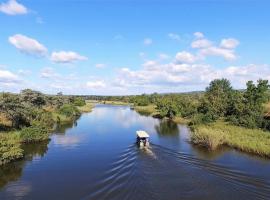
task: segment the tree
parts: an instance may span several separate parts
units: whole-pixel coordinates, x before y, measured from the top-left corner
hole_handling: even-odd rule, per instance
[[[227,118],[235,124],[251,128],[257,128],[255,127],[264,128],[269,128],[269,121],[263,118],[263,105],[268,99],[268,93],[269,85],[267,80],[261,80],[261,79],[257,81],[257,85],[255,85],[252,81],[248,81],[246,85],[247,85],[247,88],[243,94],[242,96],[238,94],[238,98],[234,98],[232,102],[231,109],[231,115]]]
[[[206,88],[206,91],[204,97],[201,102],[201,104],[199,107],[199,111],[202,113],[211,115],[214,120],[220,118],[218,117],[223,117],[227,115],[227,113],[229,110],[228,108],[232,97],[233,91],[229,80],[225,79],[216,79],[212,81],[211,80],[209,87]]]
[[[29,89],[24,89],[26,90],[22,90],[20,95],[22,102],[30,104],[30,106],[34,106],[39,108],[44,105],[46,104],[45,97],[45,95],[44,95],[40,92]]]
[[[157,109],[158,109],[161,116],[161,117],[165,117],[172,118],[178,114],[179,108],[177,105],[177,103],[173,97],[171,96],[167,96],[169,97],[164,97],[160,98],[157,102]]]
[[[29,126],[30,124],[31,118],[31,114],[28,108],[25,107],[22,103],[18,95],[11,94],[7,93],[3,93],[2,97],[0,100],[0,111],[5,114],[5,115],[12,123],[12,127],[19,128],[22,126]]]

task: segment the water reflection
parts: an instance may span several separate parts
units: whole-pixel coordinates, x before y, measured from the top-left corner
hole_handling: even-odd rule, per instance
[[[71,122],[67,122],[62,124],[56,124],[56,128],[55,129],[54,134],[62,134],[62,135],[66,133],[67,130],[77,126],[77,119]]]
[[[170,120],[169,120],[164,119],[159,121],[161,122],[157,125],[155,125],[155,129],[160,136],[178,136],[179,134],[179,130],[178,125],[174,122]]]
[[[83,139],[83,137],[76,135],[68,135],[64,136],[60,135],[56,135],[52,137],[53,141],[54,144],[57,145],[64,147],[73,148],[71,147],[76,147]]]
[[[250,155],[226,148],[214,152],[210,152],[203,148],[193,145],[189,142],[190,136],[189,128],[184,125],[178,125],[168,120],[161,120],[141,115],[125,106],[98,105],[92,112],[82,115],[77,124],[72,123],[59,126],[56,134],[52,135],[48,150],[48,143],[41,145],[25,145],[26,159],[10,164],[0,168],[0,199],[56,199],[117,200],[122,199],[135,200],[139,199],[144,200],[158,199],[162,200],[173,199],[270,199],[270,177],[269,173],[270,167],[270,161],[266,160],[263,162],[255,159]],[[148,149],[140,149],[134,144],[136,140],[136,130],[142,130],[149,132],[151,145]]]
[[[38,144],[31,144],[23,145],[22,147],[24,151],[25,156],[24,159],[1,166],[0,171],[0,189],[10,182],[16,181],[21,177],[23,173],[23,169],[28,161],[37,160],[42,157],[47,153],[48,149],[48,145],[49,141],[45,141]]]

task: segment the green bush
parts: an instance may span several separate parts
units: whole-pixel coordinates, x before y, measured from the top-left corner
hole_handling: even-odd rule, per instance
[[[6,164],[7,163],[13,160],[15,160],[23,157],[23,151],[20,147],[19,139],[16,134],[0,134],[0,165]]]
[[[59,114],[64,115],[67,117],[72,117],[80,115],[80,113],[77,107],[73,105],[67,104],[66,104],[62,106],[61,107],[59,110]]]
[[[51,112],[42,111],[37,113],[36,117],[31,123],[32,126],[37,126],[49,129],[52,129],[55,123],[54,118],[53,120],[53,116]]]
[[[20,132],[20,138],[23,143],[27,143],[38,142],[46,140],[50,139],[49,138],[48,130],[46,128],[42,127],[34,126],[30,126],[32,127],[27,127],[22,129]]]
[[[76,97],[78,98],[75,98],[73,103],[75,106],[79,106],[80,107],[86,105],[86,103],[84,99],[80,97]]]
[[[215,121],[215,120],[214,116],[209,113],[204,114],[200,113],[196,114],[192,117],[192,118],[189,124],[189,125],[193,125],[204,124],[210,123],[214,121]]]

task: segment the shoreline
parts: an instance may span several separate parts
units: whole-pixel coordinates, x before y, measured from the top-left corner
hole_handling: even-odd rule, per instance
[[[255,155],[262,157],[270,158],[270,133],[257,128],[253,129],[246,128],[230,124],[226,122],[221,121],[208,124],[194,125],[196,126],[189,125],[190,119],[187,119],[177,116],[169,120],[171,120],[178,124],[184,124],[188,126],[191,130],[191,142],[196,145],[203,146],[211,151],[215,151],[217,149],[221,146],[227,146],[231,148],[236,149],[243,152]],[[152,104],[151,106],[134,106],[133,108],[136,112],[161,119],[165,119],[159,116],[158,117],[158,112]]]

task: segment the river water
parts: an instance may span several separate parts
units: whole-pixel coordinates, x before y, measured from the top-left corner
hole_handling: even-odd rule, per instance
[[[205,149],[191,144],[189,140],[190,132],[187,126],[176,124],[172,122],[157,119],[147,116],[140,115],[126,106],[97,105],[91,113],[84,114],[74,123],[60,127],[51,137],[51,141],[40,144],[23,146],[26,154],[25,159],[12,163],[0,168],[0,199],[29,199],[46,200],[51,199],[114,200],[149,200],[153,199],[162,200],[195,199],[270,199],[270,160],[247,154],[227,148],[223,148],[214,152],[210,152]],[[136,139],[136,130],[146,130],[150,136],[150,149],[139,149],[135,143]]]

